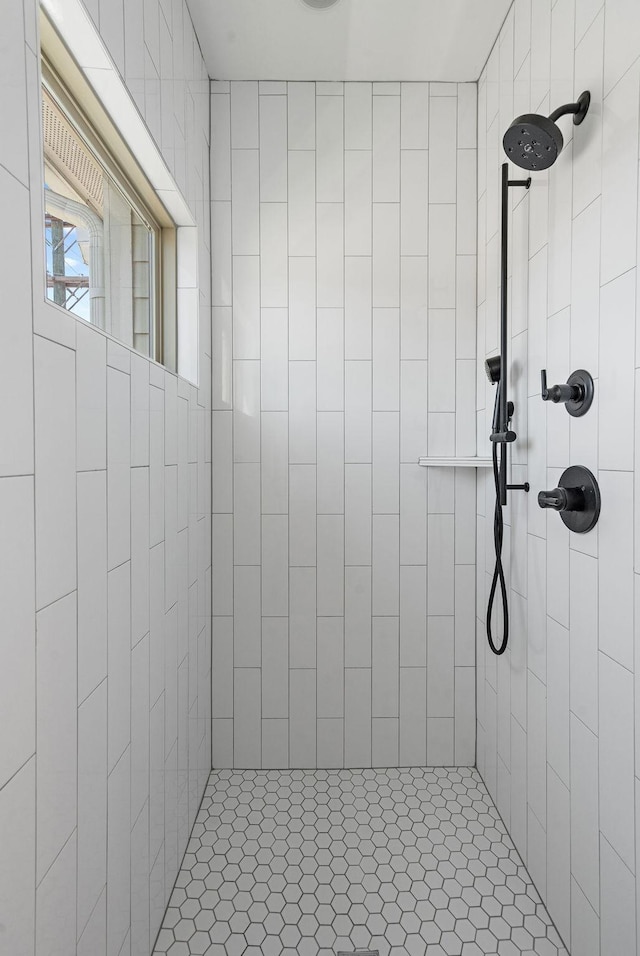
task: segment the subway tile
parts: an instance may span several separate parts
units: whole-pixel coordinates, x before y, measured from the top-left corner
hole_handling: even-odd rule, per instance
[[[427,150],[429,146],[429,83],[415,82],[401,83],[401,149],[406,150]]]
[[[236,464],[234,470],[234,512],[233,517],[234,539],[234,563],[240,565],[260,565],[260,464]]]
[[[233,511],[233,413],[229,411],[213,411],[212,416],[212,441],[213,451],[212,474],[212,506],[214,512],[229,513]],[[262,440],[264,447],[264,434]],[[262,426],[264,428],[264,419]]]
[[[427,624],[427,717],[454,717],[454,617],[435,616],[428,614]]]
[[[600,923],[597,913],[590,904],[579,885],[572,875],[571,882],[571,943],[574,948],[588,956],[597,956],[600,952]]]
[[[364,360],[371,359],[372,333],[372,261],[371,257],[357,256],[346,256],[344,261],[345,265],[345,360]]]
[[[345,461],[353,463],[366,463],[372,461],[372,363],[365,361],[347,361],[344,366],[345,372]]]
[[[130,558],[130,466],[131,456],[130,433],[130,377],[114,369],[108,368],[107,373],[107,512],[108,568],[115,568]],[[162,456],[164,462],[164,448]]]
[[[428,581],[428,603],[429,613],[435,615],[450,615],[454,613],[454,520],[452,515],[440,514],[429,514],[428,519],[428,552],[427,559]]]
[[[454,720],[450,718],[444,718],[428,717],[427,722],[427,766],[446,766],[452,764],[454,757]]]
[[[433,86],[429,104],[429,203],[456,203],[456,147],[457,125],[457,98],[437,96],[433,95]]]
[[[233,617],[217,618],[213,623],[212,634],[212,718],[233,718],[233,670],[234,650]]]
[[[635,4],[629,0],[623,1],[606,7],[605,26],[604,69],[604,91],[606,95],[622,77],[627,78],[627,71],[637,58],[637,45],[634,41],[637,37],[640,26],[639,12]]]
[[[110,773],[121,758],[130,741],[131,640],[130,624],[131,614],[131,596],[130,563],[126,562],[110,572],[108,576],[108,639],[107,644],[108,682],[108,768]]]
[[[570,643],[568,630],[549,617],[548,622],[547,653],[547,710],[546,714],[547,732],[547,759],[549,766],[566,787],[570,786]]]
[[[346,256],[372,256],[372,155],[370,150],[347,150],[344,155],[345,199],[344,215],[345,231],[344,250]]]
[[[107,684],[103,681],[78,708],[78,795],[77,846],[77,917],[78,935],[82,934],[105,886],[107,874]]]
[[[610,425],[612,418],[621,407],[634,407],[634,340],[636,299],[636,270],[634,269],[602,287],[600,293],[600,305],[601,325],[598,382],[598,413],[599,421],[598,450],[599,469],[633,470],[633,448],[630,442],[619,441]]]
[[[344,129],[343,110],[343,98],[339,96],[321,96],[316,96],[316,198],[318,203],[342,203],[344,198],[343,161],[343,133]]]
[[[261,657],[261,607],[260,566],[241,567],[237,565],[234,569],[234,666],[238,675],[238,669],[259,668]],[[234,719],[236,719],[241,709],[241,702],[234,698]]]
[[[399,249],[400,209],[398,202],[373,202],[373,294],[372,303],[374,307],[387,308],[397,308],[400,303],[400,272]]]
[[[288,303],[287,213],[287,203],[260,202],[260,291],[262,307],[286,307]]]
[[[315,84],[311,82],[289,82],[287,86],[288,124],[288,145],[290,149],[314,150],[316,146],[316,103]]]
[[[3,835],[3,850],[4,858],[11,861],[11,866],[4,865],[0,873],[0,897],[3,907],[3,945],[9,946],[9,952],[26,954],[34,952],[35,916],[35,893],[34,866],[36,830],[35,825],[36,810],[35,806],[36,788],[35,768],[36,760],[34,755],[0,790],[0,825]]]
[[[393,766],[399,761],[399,718],[373,718],[371,722],[372,730],[372,763],[374,767],[382,767]]]
[[[105,469],[106,465],[106,442],[107,390],[106,348],[107,340],[90,328],[79,324],[76,331],[76,421],[77,463],[77,471]],[[148,363],[140,359],[141,369],[148,369]]]
[[[261,700],[260,667],[236,667],[234,673],[234,767],[258,768],[261,764]]]
[[[292,669],[290,674],[289,743],[289,757],[291,767],[315,767],[316,760],[316,674],[314,669]]]
[[[212,518],[212,613],[217,616],[228,616],[233,614],[233,514],[214,514]]]
[[[318,616],[341,616],[344,612],[344,515],[317,515],[317,608]]]
[[[234,361],[234,461],[241,463],[254,463],[259,461],[260,451],[260,361]]]
[[[372,148],[372,84],[365,82],[350,82],[345,84],[344,93],[344,144],[346,150],[367,150]]]
[[[76,497],[75,480],[76,458],[75,409],[75,356],[73,352],[39,336],[34,344],[36,473],[35,488],[36,578],[36,608],[42,608],[72,591],[76,585]]]
[[[232,284],[232,203],[228,201],[217,201],[211,203],[211,242],[212,306],[231,306]]]
[[[600,907],[600,940],[602,953],[633,952],[636,947],[636,922],[634,918],[634,909],[636,898],[636,892],[634,875],[628,868],[601,833],[600,840],[601,889]]]
[[[379,96],[373,99],[373,198],[375,203],[398,203],[400,196],[400,98]]]
[[[261,313],[261,356],[260,371],[261,405],[262,412],[288,411],[288,313],[286,308],[262,308]]]
[[[317,311],[317,411],[342,411],[344,407],[344,314],[342,309],[332,309],[324,308]]]
[[[345,565],[366,565],[371,563],[371,528],[372,506],[372,469],[370,464],[347,464],[344,468],[344,504],[345,526]]]
[[[434,309],[449,309],[455,307],[456,284],[456,207],[454,203],[442,204],[429,204],[429,261],[428,268],[429,308]]]
[[[475,667],[464,666],[455,668],[455,715],[454,738],[454,759],[456,766],[472,764],[476,757],[476,703],[474,691],[475,673]]]
[[[260,218],[259,179],[259,150],[246,148],[240,149],[233,148],[232,153],[232,248],[233,254],[246,256],[259,255],[260,249],[259,222]],[[226,301],[216,304],[228,304]]]
[[[262,616],[286,617],[289,603],[288,592],[288,519],[286,515],[263,515],[262,520]],[[278,716],[270,713],[264,716]]]
[[[314,151],[290,150],[288,158],[288,250],[290,257],[314,256],[316,252],[316,157]]]
[[[289,751],[288,742],[288,720],[281,718],[276,719],[262,719],[262,767],[275,769],[287,764]]]
[[[311,567],[316,565],[316,465],[290,464],[289,476],[289,559],[291,567]]]
[[[379,616],[395,616],[399,614],[399,516],[395,514],[376,514],[373,518],[373,522],[372,613]]]
[[[401,279],[400,319],[401,327],[401,358],[407,360],[426,360],[428,356],[427,347],[428,321],[428,261],[426,257],[402,256],[400,261]],[[475,309],[473,319],[475,327]]]
[[[399,514],[399,414],[395,412],[373,412],[373,514]]]
[[[36,951],[41,952],[51,951],[60,946],[65,951],[70,952],[75,948],[76,926],[76,913],[75,888],[77,880],[76,857],[76,834],[74,833],[66,843],[37,887],[35,910],[36,914],[35,941]]]
[[[409,667],[400,667],[399,728],[399,760],[402,765],[424,765],[426,761],[426,732],[427,728],[426,713],[427,696],[426,681],[426,672],[425,668]]]
[[[316,208],[317,250],[316,254],[317,304],[318,308],[343,308],[344,302],[344,204],[340,202],[318,202]]]
[[[37,645],[36,698],[38,702],[36,725],[37,834],[36,883],[40,882],[75,829],[77,821],[77,674],[76,669],[77,635],[76,594],[72,593],[41,610],[36,617]],[[56,680],[51,680],[51,674],[56,674]]]
[[[401,154],[401,199],[400,218],[401,222],[400,239],[400,256],[426,256],[428,251],[427,243],[428,237],[428,151],[417,149],[402,149]]]
[[[315,261],[312,254],[308,256],[289,257],[289,359],[298,361],[302,360],[313,361],[316,357],[316,288]],[[296,155],[306,155],[302,152]]]
[[[400,467],[400,560],[402,565],[426,565],[427,545],[427,503],[426,470],[421,468],[415,463],[410,464],[402,463]]]
[[[372,621],[372,717],[377,718],[399,718],[399,690],[400,678],[399,655],[399,623],[397,617],[374,617]]]
[[[227,94],[213,94],[211,98],[211,142],[216,145],[210,152],[211,172],[211,200],[229,200],[231,195],[231,97]]]
[[[288,718],[289,650],[288,623],[286,617],[263,618],[262,627],[262,718]]]
[[[345,734],[344,749],[345,766],[352,767],[366,767],[371,765],[371,669],[364,667],[355,667],[345,669],[345,715],[344,728]]]
[[[598,761],[599,783],[600,829],[602,835],[631,871],[635,871],[635,846],[629,835],[634,833],[635,813],[634,764],[634,685],[633,674],[601,652],[599,658],[599,746]]]
[[[289,665],[291,669],[315,667],[316,657],[316,567],[289,567]]]
[[[345,480],[344,457],[344,414],[340,412],[318,412],[317,417],[317,514],[331,514],[344,513],[344,492]]]
[[[271,95],[259,97],[260,157],[260,197],[262,203],[279,203],[287,201],[287,101],[286,96]]]
[[[629,519],[633,506],[633,475],[629,472],[599,471],[599,482],[603,501],[608,502],[607,510],[599,524],[598,598],[599,646],[601,650],[628,669],[633,669],[633,526]]]
[[[291,464],[311,464],[316,462],[316,362],[290,361],[289,366],[289,459]]]
[[[572,715],[571,722],[571,866],[572,874],[591,905],[598,913],[599,909],[599,866],[598,795],[598,740],[579,719]]]
[[[370,566],[345,567],[345,608],[344,615],[345,641],[345,667],[371,667],[371,634],[372,622],[371,611],[372,577]]]
[[[227,340],[226,345],[234,360],[256,359],[260,358],[260,257],[256,255],[247,256],[233,255],[233,338]]]
[[[429,309],[429,349],[428,406],[430,412],[446,412],[456,410],[455,311],[447,309],[433,309]]]
[[[36,712],[34,704],[36,689],[35,555],[34,550],[34,485],[32,477],[0,478],[0,521],[3,531],[3,545],[0,554],[0,604],[3,609],[3,624],[0,646],[3,658],[12,665],[4,668],[0,682],[0,712],[3,725],[12,727],[12,733],[6,735],[0,760],[0,786],[9,781],[35,751],[36,739]]]
[[[288,417],[286,412],[262,412],[261,419],[261,509],[263,514],[285,514],[288,509]]]
[[[259,145],[258,123],[258,84],[254,81],[233,81],[231,85],[231,144],[234,149],[243,150],[257,149]]]
[[[400,667],[406,667],[425,668],[427,664],[427,578],[425,565],[400,566]]]
[[[399,311],[395,309],[382,309],[378,308],[373,310],[373,411],[399,411],[399,361],[400,339]]]
[[[340,617],[318,617],[317,626],[317,718],[342,718],[344,714],[344,619]]]

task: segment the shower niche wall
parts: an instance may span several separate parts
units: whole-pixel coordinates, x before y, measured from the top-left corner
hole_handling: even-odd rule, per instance
[[[216,767],[259,768],[473,765],[475,758],[475,469],[419,468],[420,456],[474,456],[476,375],[476,85],[448,83],[213,82],[212,86],[213,372],[213,762]]]

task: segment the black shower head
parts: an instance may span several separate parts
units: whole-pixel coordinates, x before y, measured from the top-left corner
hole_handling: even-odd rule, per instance
[[[501,367],[501,357],[498,355],[489,358],[485,360],[485,369],[488,379],[491,384],[495,384],[500,381]]]
[[[579,125],[583,120],[588,110],[590,101],[590,92],[584,91],[576,103],[568,104],[557,109],[548,117],[537,114],[525,114],[516,118],[503,136],[503,146],[506,154],[513,163],[527,170],[539,171],[549,168],[555,161],[562,150],[564,142],[562,133],[556,122],[559,117],[570,113],[574,115],[574,125]]]

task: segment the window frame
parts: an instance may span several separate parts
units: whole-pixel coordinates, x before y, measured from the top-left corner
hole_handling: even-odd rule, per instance
[[[177,371],[177,227],[125,141],[42,8],[40,15],[41,38],[39,63],[40,67],[39,80],[96,160],[131,207],[150,231],[152,236],[152,264],[150,272],[153,284],[150,309],[150,354],[138,352],[132,343],[123,341],[107,329],[99,330],[118,343],[162,365],[173,372]],[[43,293],[46,304],[56,309],[61,309],[76,320],[91,325],[88,321],[56,304],[47,296],[45,263],[45,285]],[[44,139],[42,139],[42,189],[44,194],[45,171]],[[46,251],[42,229],[44,257]]]

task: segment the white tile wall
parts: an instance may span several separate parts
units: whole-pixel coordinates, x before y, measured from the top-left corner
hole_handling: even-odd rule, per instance
[[[473,635],[474,478],[454,482],[453,472],[429,476],[416,459],[434,448],[475,452],[475,85],[287,83],[275,90],[253,81],[212,86],[214,305],[214,493],[213,588],[214,618],[213,759],[216,767],[300,767],[414,763],[474,763]]]
[[[636,888],[639,756],[633,742],[638,704],[638,574],[638,488],[633,476],[637,462],[638,182],[640,82],[640,38],[636,3],[515,0],[478,86],[478,292],[478,364],[497,347],[498,230],[501,135],[515,113],[547,112],[589,87],[593,104],[582,127],[561,124],[568,143],[554,167],[534,177],[529,193],[512,190],[511,269],[512,393],[516,399],[514,472],[533,485],[526,503],[512,494],[505,548],[511,579],[511,646],[498,666],[486,649],[484,612],[492,565],[493,488],[487,475],[478,494],[478,766],[572,954],[636,953]],[[568,534],[555,515],[537,509],[537,491],[553,485],[568,464],[584,464],[597,474],[603,495],[599,526],[587,535]],[[596,381],[596,400],[587,417],[571,420],[562,408],[542,404],[539,395],[539,371],[546,366],[553,381],[564,381],[573,368],[589,368]],[[494,393],[479,375],[477,397],[479,435],[488,436]]]
[[[0,896],[2,951],[35,956],[52,952],[149,956],[210,768],[210,515],[209,368],[210,363],[209,120],[208,80],[186,5],[180,0],[127,0],[127,4],[87,2],[87,7],[198,223],[200,272],[200,391],[45,302],[41,285],[41,153],[36,0],[15,3],[3,1],[3,76],[8,93],[0,110],[3,127],[13,131],[0,142],[0,198],[14,225],[0,240],[3,274],[11,275],[9,302],[0,326],[2,416],[0,426],[0,657],[0,716],[5,730],[0,748]],[[228,173],[221,150],[213,198],[229,202]],[[223,381],[219,382],[216,408],[231,408]],[[221,265],[217,272],[219,288],[232,288]],[[248,117],[237,135],[250,135]],[[229,134],[228,120],[213,127]]]

